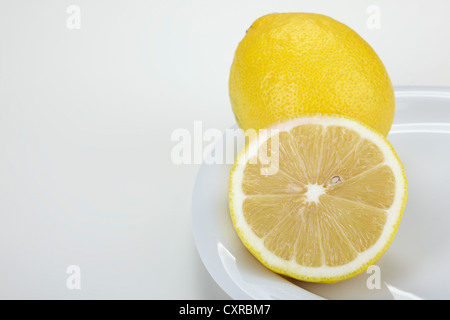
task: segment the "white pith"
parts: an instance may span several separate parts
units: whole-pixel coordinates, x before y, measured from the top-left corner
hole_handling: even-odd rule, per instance
[[[307,186],[307,191],[305,194],[306,197],[306,201],[310,202],[314,202],[318,203],[320,195],[325,194],[325,187],[324,189],[323,185],[315,184],[310,184],[308,185]]]

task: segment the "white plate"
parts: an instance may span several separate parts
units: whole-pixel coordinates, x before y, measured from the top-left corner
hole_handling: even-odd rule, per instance
[[[405,166],[409,188],[408,201],[398,233],[391,246],[376,264],[379,268],[372,273],[364,273],[357,277],[334,284],[317,284],[292,280],[274,273],[260,264],[242,244],[233,228],[228,209],[228,178],[232,164],[207,164],[217,157],[218,152],[225,152],[224,158],[237,153],[243,145],[242,137],[232,138],[225,133],[208,152],[199,171],[193,193],[192,212],[192,228],[198,251],[206,268],[221,288],[233,299],[450,299],[450,114],[450,88],[414,88],[400,87],[396,90],[396,112],[394,124],[388,137]],[[381,282],[379,288],[373,288],[375,274]]]

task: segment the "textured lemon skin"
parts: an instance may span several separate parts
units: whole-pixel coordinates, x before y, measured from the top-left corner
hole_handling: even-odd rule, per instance
[[[331,113],[349,116],[363,122],[387,136],[393,122],[395,107],[394,91],[388,74],[382,62],[370,45],[349,27],[327,16],[309,13],[272,13],[257,19],[249,29],[236,50],[229,77],[229,92],[232,108],[238,124],[242,130],[262,128],[276,121],[306,113]]]
[[[241,241],[254,257],[258,259],[265,267],[277,273],[302,281],[320,283],[333,283],[352,278],[363,273],[381,257],[385,253],[392,243],[398,231],[399,225],[401,221],[406,204],[408,195],[408,188],[407,179],[404,167],[394,148],[387,139],[379,132],[375,130],[371,127],[361,122],[346,116],[334,114],[311,113],[309,114],[304,114],[299,117],[312,117],[316,116],[325,117],[339,117],[357,122],[364,127],[376,133],[386,142],[399,164],[402,174],[404,188],[401,197],[401,205],[397,221],[392,227],[392,231],[389,238],[383,248],[367,262],[361,265],[356,269],[346,274],[334,275],[332,274],[319,277],[312,277],[304,274],[292,272],[288,270],[272,264],[264,258],[258,250],[250,243],[247,240],[246,234],[239,228],[237,222],[234,185],[233,181],[235,177],[234,173],[239,166],[245,165],[245,161],[242,161],[246,155],[247,149],[251,141],[249,141],[239,154],[230,172],[229,181],[229,207],[231,219],[234,227]],[[278,121],[265,128],[269,128],[279,123],[292,119],[299,118],[297,117],[292,117],[282,121]]]

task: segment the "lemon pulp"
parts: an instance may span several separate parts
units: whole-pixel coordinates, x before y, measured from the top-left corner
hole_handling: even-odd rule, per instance
[[[230,175],[230,207],[234,225],[243,242],[260,261],[272,270],[303,280],[322,282],[332,282],[351,277],[362,272],[382,255],[391,242],[397,230],[406,200],[407,186],[403,167],[388,140],[365,125],[341,116],[316,115],[293,119],[278,124],[273,127],[279,131],[264,141],[253,140],[240,156],[245,155],[249,161],[236,163]],[[273,175],[262,174],[265,165],[256,159],[262,148],[278,158],[278,170]],[[270,141],[276,138],[277,142],[276,151]]]

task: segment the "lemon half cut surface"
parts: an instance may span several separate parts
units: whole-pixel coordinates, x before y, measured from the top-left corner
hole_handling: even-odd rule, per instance
[[[259,261],[273,271],[300,280],[315,282],[337,282],[360,274],[377,261],[390,245],[397,232],[407,199],[407,182],[403,166],[390,143],[383,135],[364,124],[343,116],[319,114],[310,114],[277,123],[268,128],[269,134],[254,136],[240,153],[230,173],[229,190],[229,205],[233,224],[242,242]],[[276,170],[267,170],[268,162],[259,159],[271,160],[277,165]]]

